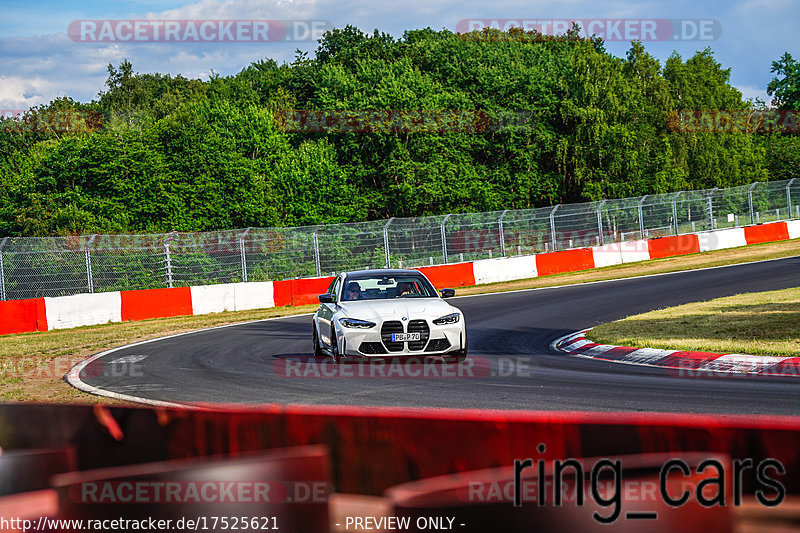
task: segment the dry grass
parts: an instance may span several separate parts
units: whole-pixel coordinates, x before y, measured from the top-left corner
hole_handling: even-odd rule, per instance
[[[599,326],[590,332],[590,337],[593,341],[605,344],[654,348],[694,350],[721,353],[732,353],[774,356],[800,356],[800,333],[797,326],[800,322],[800,287],[782,290],[756,293],[748,293],[649,312]]]
[[[125,404],[118,401],[97,397],[78,391],[63,381],[62,377],[74,365],[95,353],[118,346],[153,338],[215,326],[268,318],[313,312],[316,306],[304,306],[293,308],[274,308],[261,310],[221,313],[206,315],[156,319],[136,322],[117,323],[43,332],[0,336],[0,401],[9,402],[24,401],[29,402]]]
[[[267,318],[313,312],[315,305],[296,308],[281,308],[162,319],[91,326],[67,330],[0,336],[0,401],[119,404],[123,402],[92,396],[75,389],[63,381],[62,376],[75,364],[98,352],[118,346],[152,338],[214,326]],[[458,289],[460,295],[487,293],[606,280],[792,256],[800,254],[800,241],[785,241],[784,242],[671,258],[654,260],[587,271]]]

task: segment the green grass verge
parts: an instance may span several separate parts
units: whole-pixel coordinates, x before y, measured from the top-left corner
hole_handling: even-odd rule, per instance
[[[692,350],[721,353],[733,353],[772,356],[800,356],[800,287],[781,290],[743,294],[663,309],[629,317],[619,321],[598,326],[589,333],[589,338],[597,343],[648,348]]]

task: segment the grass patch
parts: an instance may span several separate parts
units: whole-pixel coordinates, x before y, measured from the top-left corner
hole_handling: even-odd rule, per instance
[[[733,353],[772,356],[800,356],[800,337],[797,326],[800,322],[800,287],[781,290],[743,294],[649,312],[598,326],[590,332],[590,338],[597,343],[639,347],[691,350],[721,353]]]
[[[125,405],[129,403],[95,396],[79,391],[62,380],[71,367],[94,354],[114,347],[149,339],[215,326],[268,318],[313,312],[317,306],[304,306],[295,308],[275,308],[260,310],[221,313],[205,315],[155,319],[135,322],[116,323],[52,331],[0,336],[0,397],[5,401],[15,401],[61,403],[96,403]]]
[[[209,327],[253,320],[313,312],[317,306],[310,305],[296,308],[276,308],[261,310],[222,313],[198,316],[156,319],[137,322],[117,323],[63,330],[0,336],[0,398],[6,401],[123,404],[128,403],[87,394],[73,388],[63,381],[62,377],[74,365],[95,353],[134,342]],[[766,244],[678,257],[660,259],[587,271],[463,288],[457,291],[459,295],[481,294],[622,278],[793,256],[800,254],[800,241],[784,241],[778,243]]]

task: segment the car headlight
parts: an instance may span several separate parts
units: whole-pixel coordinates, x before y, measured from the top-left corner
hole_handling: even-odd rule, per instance
[[[432,321],[434,324],[439,325],[453,324],[458,322],[460,319],[460,313],[451,313],[453,314],[446,315]]]
[[[374,327],[376,324],[373,322],[362,320],[350,318],[339,318],[339,323],[348,328],[367,329]]]

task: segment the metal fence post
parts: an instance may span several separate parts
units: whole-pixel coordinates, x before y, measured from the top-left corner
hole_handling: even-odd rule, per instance
[[[556,239],[556,234],[554,218],[555,213],[559,208],[561,204],[557,204],[551,211],[549,215],[550,224],[551,228],[551,243],[554,252],[557,248]]]
[[[677,210],[677,200],[684,191],[680,191],[673,197],[672,202],[673,220],[674,230],[676,237],[679,233],[678,221]]]
[[[244,244],[244,240],[252,228],[253,227],[247,227],[240,237],[239,241],[240,245],[240,255],[241,259],[242,279],[244,283],[248,281],[247,267],[246,260],[246,253]]]
[[[643,195],[640,199],[637,206],[638,210],[639,225],[640,231],[640,239],[645,239],[644,229],[643,210],[643,202],[647,199],[648,195]]]
[[[606,204],[607,200],[603,200],[596,209],[599,240],[600,245],[605,245],[604,238],[604,233],[602,219],[602,207]]]
[[[390,254],[388,234],[388,228],[394,219],[392,216],[383,227],[383,234],[385,253],[385,264],[386,268],[390,268]]]
[[[755,182],[748,188],[748,197],[750,216],[750,221],[751,225],[756,223],[755,222],[754,207],[753,203],[752,192],[755,187],[759,182]]]
[[[797,178],[792,178],[789,182],[786,187],[787,203],[788,215],[788,219],[792,219],[793,218],[792,214],[792,210],[791,195],[790,188],[793,183]]]
[[[441,233],[443,256],[444,264],[448,264],[448,257],[446,237],[446,231],[445,227],[447,220],[453,215],[448,213],[443,220],[441,224]]]
[[[318,235],[316,229],[313,234],[314,254],[317,277],[321,277],[321,268],[319,248]]]
[[[0,242],[0,301],[6,300],[5,285],[4,269],[3,260],[3,249],[9,237],[4,237]]]
[[[716,229],[716,225],[713,212],[713,194],[719,189],[715,186],[708,194],[706,199],[708,204],[708,214],[709,218],[710,228],[712,230]]]
[[[500,247],[502,256],[505,257],[506,255],[506,249],[504,237],[504,229],[503,220],[508,211],[509,210],[504,210],[500,216],[498,221],[499,231]]]
[[[94,240],[97,236],[97,234],[93,234],[88,241],[85,246],[85,256],[87,279],[87,283],[88,289],[90,294],[94,292],[92,272],[91,262],[90,247]]]
[[[170,245],[170,240],[174,237],[174,233],[169,233],[171,234],[167,235],[164,241],[165,262],[166,278],[168,288],[173,288],[173,276],[171,260]]]

